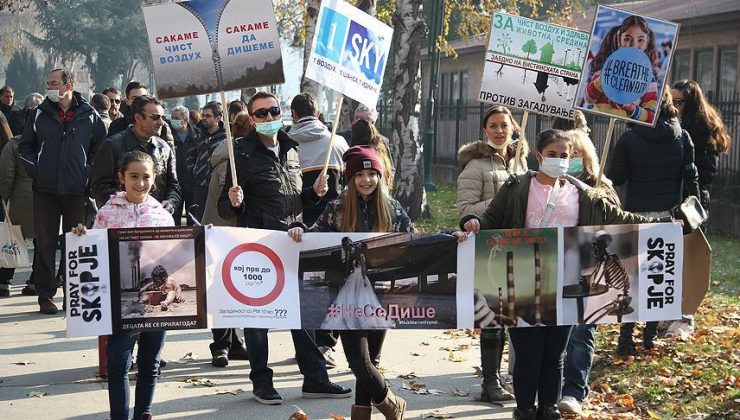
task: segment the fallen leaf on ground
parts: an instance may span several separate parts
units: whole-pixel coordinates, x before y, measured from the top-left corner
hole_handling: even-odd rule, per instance
[[[246,392],[242,389],[240,387],[239,389],[231,390],[227,390],[217,391],[216,394],[218,395],[223,394],[227,394],[236,395]]]
[[[424,354],[423,353],[415,352],[413,352],[409,353],[413,356],[424,356]]]
[[[107,380],[100,377],[96,377],[92,378],[88,378],[74,381],[72,382],[78,384],[92,383],[96,383],[107,382]]]
[[[447,360],[454,362],[461,362],[465,360],[459,353],[452,351],[451,350],[448,354]]]
[[[474,367],[476,377],[482,377],[483,373],[481,368],[478,366],[474,366],[473,369]]]
[[[36,397],[40,398],[46,395],[48,395],[48,392],[32,391],[26,396],[31,397]]]
[[[36,363],[32,361],[28,361],[24,360],[24,361],[15,362],[12,364],[19,365],[29,365],[36,364]]]
[[[403,389],[407,389],[413,391],[415,391],[419,389],[426,388],[426,384],[414,381],[409,381],[411,382],[404,382],[402,383],[402,387]]]
[[[415,372],[411,372],[407,374],[402,374],[398,376],[398,378],[407,379],[415,379],[419,376],[415,375]]]
[[[343,415],[336,414],[332,413],[331,416],[331,420],[343,420],[345,419]]]
[[[454,395],[462,397],[465,397],[470,395],[470,391],[467,389],[465,389],[455,388],[452,392]]]
[[[189,352],[180,358],[180,361],[184,362],[188,362],[197,360],[197,355],[195,355],[191,352]]]
[[[202,386],[211,387],[215,386],[215,383],[209,379],[201,377],[189,377],[181,381],[187,383],[189,383],[198,386]]]
[[[447,413],[443,412],[439,410],[433,410],[433,411],[421,414],[421,418],[447,419],[452,418],[453,418],[453,416]]]
[[[298,410],[291,414],[291,415],[288,420],[308,420],[307,414],[301,409],[294,405],[292,406]]]
[[[421,342],[420,345],[424,346],[428,346],[431,345],[427,342]]]

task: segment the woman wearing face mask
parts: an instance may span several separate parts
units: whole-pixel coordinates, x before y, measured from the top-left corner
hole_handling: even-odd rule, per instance
[[[627,183],[627,193],[624,208],[629,211],[655,217],[661,217],[670,214],[670,210],[681,203],[685,197],[691,195],[699,197],[698,179],[696,167],[694,163],[694,145],[688,133],[682,129],[678,120],[678,111],[674,105],[667,85],[664,90],[661,106],[655,127],[650,127],[634,125],[621,136],[614,149],[612,163],[607,175],[617,186]],[[621,356],[635,355],[636,351],[632,335],[635,323],[622,323],[616,353]],[[654,339],[657,334],[658,322],[648,322],[643,332],[642,350],[651,350],[654,346]],[[686,319],[687,327],[690,327],[690,319]]]
[[[485,113],[481,127],[486,140],[472,142],[461,147],[458,153],[458,161],[462,169],[457,182],[457,201],[458,215],[463,216],[468,214],[481,215],[502,186],[514,173],[517,142],[513,137],[519,137],[520,127],[514,120],[509,109],[501,106],[493,106]],[[499,373],[506,337],[506,330],[501,327],[481,329],[481,367],[483,379],[480,400],[484,402],[498,402],[514,400],[513,395],[504,389]],[[522,174],[527,171],[526,157],[528,153],[527,142],[520,138],[523,147],[517,173]]]
[[[540,133],[537,138],[537,158],[540,170],[517,176],[517,182],[506,182],[481,216],[467,215],[461,220],[460,226],[467,232],[477,233],[482,229],[497,229],[528,228],[658,222],[658,219],[638,216],[623,211],[608,202],[585,184],[572,178],[566,179],[572,142],[568,134],[560,130],[550,130]],[[571,326],[543,326],[545,327],[515,328],[510,330],[511,339],[516,353],[514,372],[514,388],[517,407],[514,413],[514,419],[559,419],[560,415],[556,406],[561,390],[561,381],[563,370],[563,356],[571,329]],[[540,408],[535,407],[536,399]]]

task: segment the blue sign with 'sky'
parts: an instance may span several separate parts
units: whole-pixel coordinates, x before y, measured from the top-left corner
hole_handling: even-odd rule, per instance
[[[324,8],[324,13],[319,30],[315,52],[325,58],[349,69],[361,74],[374,83],[380,84],[387,57],[385,43],[390,41],[369,30],[364,26],[329,8]]]

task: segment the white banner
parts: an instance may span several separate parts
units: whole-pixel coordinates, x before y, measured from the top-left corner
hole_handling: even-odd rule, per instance
[[[112,321],[110,271],[107,230],[103,229],[87,230],[87,235],[80,236],[70,233],[66,234],[66,303],[67,337],[73,337],[107,335],[112,333]]]
[[[213,328],[280,328],[301,329],[300,299],[298,289],[298,261],[300,245],[289,238],[286,232],[226,227],[214,227],[206,230],[206,270],[208,325]]]
[[[341,0],[323,0],[321,6],[305,76],[374,109],[377,103],[389,54],[393,30],[382,22]]]

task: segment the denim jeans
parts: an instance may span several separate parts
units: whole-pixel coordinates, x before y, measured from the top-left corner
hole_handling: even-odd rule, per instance
[[[108,390],[111,420],[129,419],[130,395],[128,373],[132,357],[132,351],[137,335],[133,334],[116,334],[108,336],[107,347],[107,358]],[[137,363],[138,369],[135,396],[134,419],[139,419],[143,413],[150,412],[157,379],[160,360],[160,354],[165,338],[165,331],[160,332],[146,332],[138,334],[138,344]]]
[[[372,402],[379,403],[383,401],[387,394],[387,388],[384,377],[377,368],[378,362],[387,330],[342,330],[340,334],[345,354],[349,365],[356,379],[355,398],[355,405],[370,406]]]
[[[514,385],[514,392],[518,409],[527,409],[534,406],[536,398],[541,408],[543,407],[556,404],[560,396],[562,380],[563,364],[563,358],[572,326],[548,326],[546,327],[528,327],[512,328],[508,331],[516,353],[513,379]]]
[[[312,331],[304,330],[290,330],[300,371],[304,378],[303,386],[312,386],[329,383],[329,381],[325,360],[317,346]],[[255,389],[269,387],[273,387],[273,371],[267,366],[269,353],[268,329],[243,329],[247,348],[249,351],[250,371],[249,375]]]
[[[574,326],[567,344],[567,351],[564,370],[564,386],[562,392],[563,396],[571,396],[583,403],[589,392],[588,381],[590,372],[592,365],[595,346],[594,336],[595,338],[596,325],[592,324],[583,324]]]

